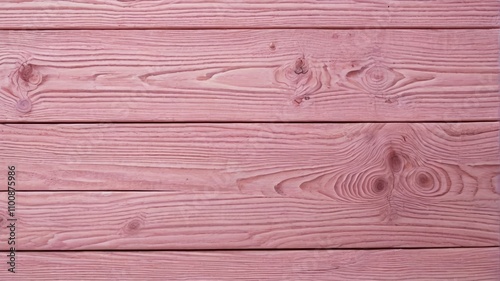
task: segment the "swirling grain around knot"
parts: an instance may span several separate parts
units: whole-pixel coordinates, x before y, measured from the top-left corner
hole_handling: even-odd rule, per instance
[[[444,170],[437,167],[433,168],[427,167],[416,167],[404,175],[401,176],[400,181],[402,190],[400,191],[410,196],[431,197],[438,197],[446,195],[451,190],[451,183],[449,177]]]
[[[312,76],[312,72],[305,58],[301,57],[294,61],[287,63],[275,70],[275,79],[278,83],[283,84],[289,87],[295,88],[300,86],[305,85],[311,80]]]
[[[24,113],[28,113],[30,112],[32,108],[32,104],[30,100],[28,99],[22,99],[16,102],[16,108],[19,112]]]
[[[140,231],[144,224],[144,220],[142,218],[138,217],[137,217],[130,220],[121,228],[120,233],[122,235],[132,235],[137,233]]]
[[[369,201],[384,200],[393,188],[392,179],[385,170],[372,168],[367,167],[364,172],[356,173],[352,173],[340,176],[336,178],[332,178],[328,184],[330,192],[329,197],[345,202],[356,203],[363,203]]]
[[[354,70],[349,72],[346,76],[347,80],[361,88],[363,90],[375,94],[382,94],[382,92],[390,90],[393,87],[401,80],[405,77],[402,74],[394,70],[383,65],[375,64],[365,66],[358,70]]]
[[[21,65],[17,71],[15,77],[15,82],[20,88],[24,90],[29,91],[34,89],[40,85],[43,79],[42,75],[36,66],[30,63],[26,63]]]

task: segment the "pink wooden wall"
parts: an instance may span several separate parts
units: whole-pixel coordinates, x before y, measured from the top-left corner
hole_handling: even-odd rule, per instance
[[[31,1],[5,0],[0,2],[0,259],[0,280],[461,280],[500,280],[500,130],[499,59],[500,0],[437,0],[433,1],[345,0],[276,1],[256,0],[131,0],[35,0]]]

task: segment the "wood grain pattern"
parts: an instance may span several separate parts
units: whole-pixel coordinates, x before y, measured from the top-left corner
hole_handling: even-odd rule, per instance
[[[418,175],[423,175],[419,195],[424,196],[427,191],[430,197],[441,195],[479,196],[484,192],[490,193],[498,187],[495,177],[500,173],[499,144],[499,125],[495,122],[484,123],[416,124],[74,124],[70,125],[22,124],[0,125],[0,164],[5,165],[16,165],[21,172],[22,180],[18,188],[25,191],[47,190],[88,191],[92,190],[211,191],[248,192],[254,194],[280,195],[310,194],[323,199],[367,200],[376,195],[369,192],[376,179],[417,191]]]
[[[500,124],[500,62],[500,0],[304,0],[57,0],[5,0],[0,2],[0,183],[8,183],[8,166],[16,165],[16,193],[8,193],[16,202],[16,276],[0,267],[0,280],[92,280],[497,280],[500,275]],[[9,229],[7,191],[0,192],[0,229]],[[0,237],[0,250],[4,257],[11,246]]]
[[[358,203],[364,198],[356,198],[349,201],[339,199],[278,196],[238,193],[240,194],[187,192],[32,192],[18,193],[16,215],[18,219],[16,225],[18,230],[16,244],[18,250],[163,250],[262,249],[371,248],[451,247],[499,246],[500,216],[498,195],[482,191],[480,196],[462,199],[460,195],[437,198],[404,194],[396,191],[393,195],[370,198]],[[6,211],[2,211],[0,226],[4,228],[8,225]],[[7,206],[5,193],[1,193],[0,204]],[[0,249],[5,250],[10,246],[2,242]]]
[[[478,249],[401,250],[345,251],[340,250],[330,251],[278,251],[256,252],[250,251],[236,252],[103,252],[39,253],[27,252],[19,253],[21,263],[15,280],[66,281],[69,274],[76,280],[118,280],[122,281],[143,280],[201,280],[205,281],[236,280],[281,280],[292,281],[315,280],[321,281],[370,280],[466,280],[474,281],[485,280],[497,280],[500,275],[500,250],[496,248]],[[12,277],[4,269],[0,273],[0,278],[7,280]]]
[[[200,249],[406,247],[479,246],[498,246],[500,231],[500,176],[498,122],[485,123],[421,124],[154,124],[51,125],[2,125],[0,139],[2,166],[16,165],[18,172],[18,190],[118,190],[114,192],[38,192],[20,193],[18,200],[19,212],[19,248],[29,250],[115,249]],[[0,205],[6,205],[4,193]]]
[[[170,0],[166,1],[90,0],[71,0],[53,1],[43,0],[33,1],[3,0],[0,6],[0,28],[6,29],[49,28],[225,28],[313,27],[318,28],[347,27],[353,28],[376,27],[498,27],[500,4],[495,0],[443,0],[427,1],[423,0],[403,1],[379,0],[337,0],[333,1],[311,0],[306,1],[296,0],[241,0],[237,1],[227,0]]]
[[[161,31],[155,30],[127,31],[0,31],[0,122],[97,122],[244,121],[385,121],[478,121],[499,120],[500,99],[498,49],[499,29],[464,30],[219,30]]]

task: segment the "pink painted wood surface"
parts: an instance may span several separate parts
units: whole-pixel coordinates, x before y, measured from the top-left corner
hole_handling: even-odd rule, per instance
[[[412,194],[405,190],[358,190],[352,189],[333,198],[311,194],[294,195],[208,192],[40,192],[18,193],[17,227],[18,231],[16,245],[18,250],[164,250],[269,249],[367,248],[454,247],[499,246],[500,228],[499,194],[482,190],[477,196],[451,191],[442,196],[418,193]],[[8,225],[6,212],[2,211],[0,227],[4,228]],[[0,203],[6,206],[6,195],[1,193]],[[0,243],[0,249],[7,250],[7,243]]]
[[[7,0],[0,2],[0,122],[44,124],[0,124],[0,181],[5,183],[7,165],[16,165],[17,241],[17,274],[13,276],[0,266],[0,280],[119,280],[497,280],[500,275],[500,160],[499,123],[500,117],[499,52],[500,0],[437,0],[433,1],[347,0],[138,1],[110,0]],[[0,229],[7,229],[7,209],[0,207]],[[352,124],[272,123],[274,122],[369,122]],[[136,124],[132,122],[188,122],[181,124]],[[439,248],[433,249],[366,250],[370,248],[416,248]],[[0,206],[7,206],[6,192],[0,192]],[[474,121],[478,123],[433,123],[429,122]],[[9,246],[0,236],[0,251]],[[58,125],[49,122],[90,123]],[[220,122],[271,122],[216,124]]]
[[[479,249],[392,250],[350,251],[335,250],[323,251],[277,251],[183,252],[59,252],[39,253],[27,252],[19,253],[20,267],[13,280],[67,281],[69,276],[75,280],[122,280],[126,281],[137,280],[201,280],[205,281],[236,280],[283,280],[292,281],[315,280],[321,281],[370,280],[468,280],[472,281],[483,280],[497,280],[500,275],[500,248],[483,248]],[[4,280],[12,280],[13,277],[2,270],[0,276]]]
[[[97,0],[62,0],[58,1],[42,0],[29,1],[9,0],[2,0],[0,7],[0,28],[6,29],[89,28],[250,28],[302,27],[323,28],[347,27],[351,28],[396,27],[424,28],[435,27],[477,27],[499,27],[500,3],[496,0],[439,0],[429,1],[421,0],[403,1],[381,0],[307,0],[280,0],[276,1],[264,0],[189,0],[151,1]]]
[[[476,121],[499,120],[500,97],[499,92],[498,29],[458,30],[217,30],[163,31],[154,30],[130,31],[0,31],[0,122],[112,122],[231,121],[360,121]]]
[[[21,124],[0,126],[3,166],[17,165],[19,190],[74,190],[74,192],[39,192],[19,193],[19,248],[24,250],[127,249],[198,249],[424,247],[498,246],[500,233],[500,211],[498,122],[487,123],[415,124],[154,124],[25,125]],[[4,193],[0,205],[6,205]]]
[[[498,178],[500,174],[499,125],[495,122],[480,123],[374,124],[77,124],[59,125],[37,124],[18,124],[0,125],[0,165],[16,165],[20,173],[19,190],[28,191],[44,190],[93,191],[129,190],[219,192],[262,194],[273,196],[299,196],[308,195],[323,199],[366,200],[373,195],[369,195],[377,179],[394,188],[409,189],[411,193],[433,196],[442,195],[470,198],[490,198],[498,188]],[[418,175],[423,176],[420,183]],[[6,176],[0,173],[0,179]]]

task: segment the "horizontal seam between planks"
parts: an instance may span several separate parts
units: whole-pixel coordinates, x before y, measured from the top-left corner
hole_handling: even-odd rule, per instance
[[[421,124],[437,124],[460,123],[495,123],[500,121],[500,119],[496,118],[495,119],[477,120],[449,120],[445,121],[439,120],[417,121],[372,121],[368,120],[354,121],[174,121],[170,122],[160,121],[77,121],[71,122],[73,121],[35,122],[32,121],[28,122],[17,121],[11,122],[0,122],[0,125],[22,124],[41,125],[55,125],[62,124],[60,125],[73,124],[147,124],[194,124],[192,125],[201,124]]]
[[[447,30],[475,30],[473,29],[490,30],[499,29],[500,25],[493,26],[453,26],[448,27],[444,26],[433,26],[429,27],[421,26],[410,27],[404,26],[378,27],[355,26],[349,27],[306,26],[298,27],[279,27],[275,26],[267,27],[204,27],[167,27],[163,28],[159,27],[115,27],[109,28],[77,27],[49,28],[51,27],[41,28],[19,27],[20,28],[10,27],[11,28],[0,27],[1,31],[63,31],[67,30],[72,31],[80,30],[81,31],[90,31],[107,30],[112,31],[127,30],[131,31],[136,30],[138,31],[143,30],[162,30],[166,31],[171,30],[309,30],[367,30],[425,30],[434,30],[438,29]]]
[[[452,247],[441,247],[405,247],[385,248],[381,247],[377,248],[282,248],[284,249],[276,248],[245,248],[223,249],[155,249],[133,250],[120,249],[108,250],[99,249],[95,250],[16,250],[16,252],[25,252],[27,253],[32,252],[36,253],[38,252],[42,253],[59,252],[254,252],[277,251],[289,252],[290,251],[369,251],[392,250],[411,250],[415,251],[422,250],[435,250],[458,249],[483,249],[496,248],[500,249],[500,246],[474,246]],[[5,253],[10,252],[2,250],[1,253]]]

